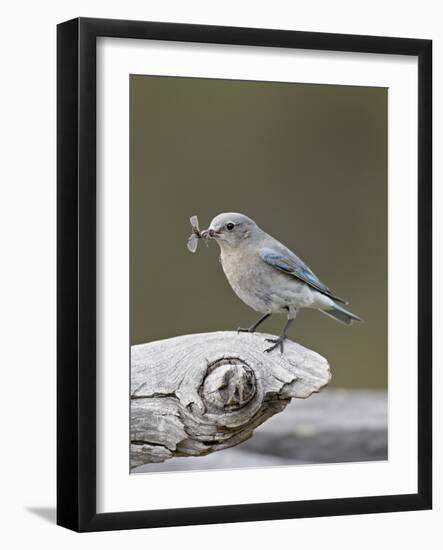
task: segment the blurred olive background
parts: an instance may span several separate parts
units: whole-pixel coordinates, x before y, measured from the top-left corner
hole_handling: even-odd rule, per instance
[[[234,329],[238,326],[248,326],[260,316],[240,301],[228,285],[218,260],[218,245],[212,241],[207,249],[201,241],[195,255],[187,251],[186,242],[191,230],[188,217],[198,215],[201,229],[206,228],[214,216],[223,211],[242,212],[253,218],[262,228],[284,243],[301,257],[328,287],[350,302],[349,308],[364,319],[364,323],[346,327],[315,311],[302,310],[290,330],[290,338],[318,352],[329,360],[333,373],[332,386],[383,389],[387,383],[387,89],[382,88],[202,79],[132,75],[130,79],[131,243],[131,343],[136,344],[189,333]],[[260,329],[264,331],[279,334],[285,321],[284,316],[274,315]]]

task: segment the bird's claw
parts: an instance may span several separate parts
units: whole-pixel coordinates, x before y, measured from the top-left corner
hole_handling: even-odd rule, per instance
[[[273,344],[273,345],[265,349],[264,351],[268,353],[272,351],[278,347],[280,347],[280,352],[283,353],[283,343],[285,338],[279,338],[275,339],[265,339],[266,342],[269,342]]]

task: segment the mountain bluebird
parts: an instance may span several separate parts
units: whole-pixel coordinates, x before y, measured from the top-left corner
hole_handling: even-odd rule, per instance
[[[260,324],[273,313],[287,314],[287,320],[282,333],[277,339],[267,339],[272,345],[264,351],[270,352],[279,346],[283,353],[283,343],[287,336],[287,331],[300,308],[314,308],[342,323],[349,325],[355,320],[362,320],[341,306],[345,301],[334,295],[300,259],[285,246],[259,228],[253,220],[239,213],[222,213],[213,219],[208,229],[202,232],[202,237],[216,240],[221,249],[220,260],[225,274],[231,286],[240,299],[257,312],[264,314],[257,322],[247,329],[237,329],[243,332],[254,332]]]

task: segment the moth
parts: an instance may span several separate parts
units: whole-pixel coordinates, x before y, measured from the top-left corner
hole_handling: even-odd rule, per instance
[[[204,238],[200,229],[197,216],[191,216],[190,221],[192,229],[192,232],[187,242],[187,247],[190,252],[195,253],[197,249],[199,239]]]

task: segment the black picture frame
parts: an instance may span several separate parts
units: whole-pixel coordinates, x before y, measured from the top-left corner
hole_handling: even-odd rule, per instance
[[[78,531],[92,531],[248,521],[430,509],[432,505],[432,345],[432,189],[431,185],[432,169],[432,44],[430,40],[350,35],[134,21],[79,18],[59,24],[57,31],[57,89],[57,176],[58,186],[57,219],[58,240],[57,339],[57,524]],[[96,187],[96,41],[97,37],[108,37],[291,48],[351,52],[410,55],[418,57],[418,370],[418,490],[416,494],[219,506],[112,513],[96,513]]]

